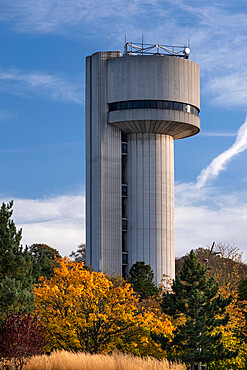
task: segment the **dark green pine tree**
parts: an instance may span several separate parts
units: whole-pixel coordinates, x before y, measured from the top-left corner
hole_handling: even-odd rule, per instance
[[[190,364],[191,370],[195,370],[195,365],[200,362],[208,364],[214,360],[236,357],[237,353],[230,351],[223,346],[221,332],[214,332],[217,327],[227,324],[229,317],[225,312],[226,307],[230,304],[232,298],[224,299],[218,295],[218,286],[212,278],[207,279],[206,272],[206,268],[198,262],[195,254],[192,250],[184,261],[183,267],[179,274],[176,276],[172,286],[173,293],[165,293],[162,298],[162,308],[164,312],[174,318],[181,319],[170,341],[163,336],[153,336],[155,340],[161,343],[163,349],[167,349],[169,360],[179,359]]]
[[[153,280],[154,278],[154,274],[150,266],[151,265],[146,264],[142,261],[137,261],[131,268],[129,272],[128,279],[129,283],[131,284],[134,291],[139,294],[141,299],[146,299],[153,296],[157,297],[159,293],[159,289],[156,286]]]
[[[32,288],[33,284],[33,258],[28,251],[27,248],[23,248],[20,244],[22,235],[22,230],[17,231],[15,224],[12,219],[11,221],[13,201],[6,204],[3,203],[0,210],[0,326],[3,321],[7,313],[11,314],[20,311],[24,312],[29,311],[33,304],[34,300],[33,292]]]

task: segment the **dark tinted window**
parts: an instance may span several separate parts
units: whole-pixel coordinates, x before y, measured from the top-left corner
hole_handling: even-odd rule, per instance
[[[169,102],[167,101],[163,101],[162,104],[162,108],[165,109],[169,109]]]
[[[122,232],[122,251],[125,252],[127,251],[127,234],[126,232]]]
[[[162,109],[162,101],[157,101],[157,107],[158,109]]]
[[[174,102],[168,102],[168,109],[169,109],[173,110],[174,108]]]
[[[125,230],[126,232],[128,224],[127,219],[122,219],[122,230]]]
[[[127,253],[123,253],[122,256],[122,263],[123,265],[127,265],[128,263],[128,254]]]
[[[127,143],[122,143],[122,154],[127,154]]]
[[[162,109],[177,110],[187,112],[192,114],[199,115],[199,109],[190,105],[183,103],[169,101],[155,100],[138,100],[134,101],[126,101],[110,103],[109,106],[109,111],[121,110],[132,109],[150,109],[148,108],[157,109]]]
[[[127,185],[122,185],[122,196],[127,196]]]

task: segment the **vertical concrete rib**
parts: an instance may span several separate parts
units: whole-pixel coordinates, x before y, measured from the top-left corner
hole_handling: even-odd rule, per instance
[[[108,125],[107,120],[108,109],[107,100],[107,78],[108,62],[109,58],[113,58],[119,56],[120,52],[105,52],[103,53],[96,53],[87,58],[86,83],[86,104],[87,108],[86,125],[87,149],[86,153],[87,173],[87,190],[86,194],[87,214],[86,234],[87,264],[93,267],[96,271],[101,270],[112,274],[121,273],[122,268],[121,233],[121,129]]]
[[[164,273],[174,278],[174,271],[171,271],[171,256],[174,256],[174,234],[173,193],[174,189],[173,170],[173,138],[167,135],[149,134],[139,134],[133,135],[129,135],[128,172],[128,178],[133,180],[129,182],[128,191],[128,238],[131,238],[131,243],[128,243],[129,251],[129,268],[137,261],[144,261],[150,264],[155,274],[155,279],[158,286]]]

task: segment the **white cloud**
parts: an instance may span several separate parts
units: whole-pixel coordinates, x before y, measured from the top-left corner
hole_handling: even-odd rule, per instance
[[[0,82],[1,80],[0,91],[3,92],[8,92],[12,94],[15,94],[28,97],[32,97],[34,95],[40,95],[47,96],[51,98],[56,101],[68,102],[72,102],[78,104],[83,104],[83,89],[82,84],[74,83],[67,80],[63,77],[53,75],[41,72],[29,72],[31,73],[24,72],[18,69],[0,69]]]
[[[18,0],[9,1],[5,0],[2,4],[1,20],[12,22],[13,29],[19,32],[42,33],[64,33],[64,28],[75,27],[79,26],[83,29],[85,25],[92,25],[93,21],[100,26],[100,23],[105,23],[106,19],[112,20],[117,22],[137,14],[141,15],[147,5],[149,10],[155,6],[156,1],[152,2],[141,0],[126,0],[107,0],[103,1],[97,0],[90,0],[86,1],[82,0],[41,0],[22,0],[21,4]],[[93,26],[91,30],[93,32]]]
[[[215,137],[236,137],[237,133],[235,132],[200,132],[200,136]]]
[[[45,243],[57,249],[63,255],[69,255],[73,249],[74,251],[80,243],[85,242],[85,197],[82,195],[65,195],[41,199],[14,199],[14,210],[13,217],[18,229],[22,227],[23,231],[22,245],[30,245],[34,243]],[[7,202],[11,198],[3,197],[0,202]]]
[[[226,2],[219,0],[211,4],[205,0],[191,2],[178,0],[155,0],[151,1],[145,0],[119,0],[113,1],[85,0],[21,0],[2,0],[0,21],[7,22],[17,32],[45,34],[66,34],[66,37],[75,37],[82,38],[84,42],[91,37],[100,38],[105,48],[105,39],[110,39],[113,33],[113,47],[121,45],[126,31],[128,40],[139,41],[143,32],[145,42],[157,42],[169,44],[186,43],[188,38],[191,39],[192,59],[199,63],[202,72],[203,92],[209,96],[214,104],[227,106],[246,105],[247,97],[246,73],[247,67],[247,15],[244,7],[246,4],[239,1],[237,9],[234,1]],[[82,98],[78,96],[78,88],[62,81],[58,77],[50,82],[49,77],[45,84],[44,90],[49,91],[55,100],[67,100],[79,102]],[[28,78],[24,81],[31,86],[37,82]],[[42,86],[39,80],[46,80],[42,74],[38,76],[38,86]],[[54,88],[56,83],[58,78],[58,88]]]
[[[221,188],[202,188],[198,189],[195,184],[182,184],[176,186],[175,197],[175,235],[176,255],[180,256],[192,249],[203,247],[207,245],[211,245],[213,241],[234,244],[246,255],[246,234],[247,212],[247,192],[226,194],[223,194]]]
[[[228,242],[237,246],[242,252],[246,252],[247,197],[247,192],[226,194],[222,193],[222,189],[215,187],[208,187],[198,188],[195,183],[184,183],[175,185],[175,252],[177,257],[183,255],[192,249],[209,245],[214,241],[219,242]],[[23,232],[22,244],[45,243],[59,250],[62,255],[69,255],[81,242],[85,242],[85,195],[64,195],[60,196],[41,199],[14,199],[14,212],[13,217],[18,229],[22,226]],[[7,201],[10,199],[5,197],[1,201]]]
[[[228,107],[245,105],[246,107],[247,101],[247,71],[241,71],[233,74],[231,73],[223,76],[215,77],[211,82],[207,89],[209,92],[215,96],[214,103],[216,105],[221,105],[225,104]]]
[[[205,168],[201,172],[197,179],[197,186],[200,187],[204,186],[207,182],[213,178],[217,177],[221,171],[225,170],[228,163],[237,155],[247,149],[247,116],[243,125],[242,124],[238,131],[237,137],[235,141],[231,147],[213,159],[211,163]]]

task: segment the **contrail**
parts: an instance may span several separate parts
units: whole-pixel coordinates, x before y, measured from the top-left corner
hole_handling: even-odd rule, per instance
[[[236,139],[233,145],[228,149],[213,159],[211,163],[207,167],[202,170],[200,174],[197,178],[197,186],[200,187],[204,186],[206,182],[215,177],[217,177],[220,172],[224,170],[229,162],[238,154],[246,150],[247,148],[247,115],[244,123],[238,130]]]

